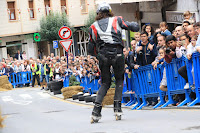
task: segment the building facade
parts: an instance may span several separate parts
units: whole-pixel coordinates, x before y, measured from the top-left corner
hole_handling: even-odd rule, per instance
[[[13,56],[18,50],[26,52],[28,58],[32,57],[37,59],[38,54],[38,50],[42,50],[45,55],[49,55],[52,47],[46,42],[40,42],[36,43],[33,39],[33,33],[40,32],[40,21],[43,16],[47,16],[51,12],[58,12],[60,13],[65,12],[67,15],[71,24],[75,27],[79,27],[84,25],[84,21],[88,16],[89,11],[95,9],[95,5],[94,0],[0,0],[0,18],[1,22],[0,27],[0,58],[7,58],[7,55]]]

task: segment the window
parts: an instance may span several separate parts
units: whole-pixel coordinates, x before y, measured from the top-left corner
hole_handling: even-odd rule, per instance
[[[7,2],[8,8],[9,20],[16,20],[15,7],[15,2],[14,1],[12,2]]]
[[[35,18],[34,10],[33,1],[34,0],[29,0],[29,9],[30,17],[31,19]]]
[[[83,13],[87,13],[87,0],[80,0],[81,2],[81,12]]]
[[[15,57],[15,53],[16,54],[18,50],[22,51],[22,45],[21,41],[15,41],[13,42],[6,42],[7,51],[7,55],[8,53],[11,57]]]
[[[45,8],[46,15],[49,15],[51,10],[50,5],[50,0],[44,0]]]
[[[61,0],[61,12],[64,13],[68,14],[67,10],[66,1],[67,0]]]

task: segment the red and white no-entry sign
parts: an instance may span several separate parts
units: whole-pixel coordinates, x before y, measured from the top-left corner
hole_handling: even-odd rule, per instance
[[[70,38],[72,34],[72,32],[70,28],[66,26],[62,26],[64,27],[61,27],[58,33],[59,37],[64,40],[65,40]]]
[[[59,42],[65,50],[67,53],[72,43],[72,40],[63,40],[59,41]]]

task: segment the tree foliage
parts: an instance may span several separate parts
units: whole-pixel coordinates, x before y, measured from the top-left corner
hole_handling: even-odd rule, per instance
[[[93,10],[92,9],[89,13],[89,15],[87,19],[85,20],[84,24],[85,26],[80,29],[84,31],[84,32],[88,33],[89,27],[95,22],[96,12]],[[87,35],[88,35],[89,34],[87,34]]]
[[[75,29],[71,26],[67,16],[64,12],[63,14],[57,13],[50,13],[50,15],[46,16],[43,17],[40,22],[40,33],[43,41],[44,40],[51,42],[54,40],[60,40],[59,35],[58,37],[58,32],[61,27],[65,25],[66,26],[72,29],[72,33],[74,30]]]
[[[80,86],[80,82],[78,81],[77,80],[75,76],[73,74],[69,79],[69,86]]]

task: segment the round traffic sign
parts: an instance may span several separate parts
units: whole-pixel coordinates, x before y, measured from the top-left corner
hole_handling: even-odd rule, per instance
[[[64,26],[62,27],[61,27],[58,33],[60,38],[66,40],[64,39],[69,39],[71,37],[72,33],[71,29],[68,27]]]

